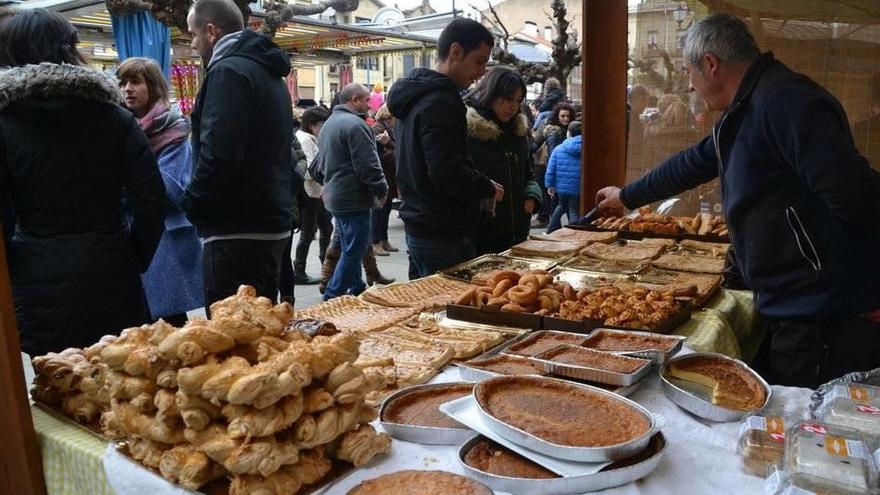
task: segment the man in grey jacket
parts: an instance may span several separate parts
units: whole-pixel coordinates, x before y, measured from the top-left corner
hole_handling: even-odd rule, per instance
[[[324,204],[335,219],[340,238],[341,255],[333,275],[324,291],[324,300],[347,294],[357,295],[366,288],[361,273],[361,262],[370,246],[370,212],[375,205],[384,203],[388,188],[377,153],[373,134],[363,117],[369,108],[369,92],[366,87],[358,83],[352,83],[343,88],[339,95],[339,103],[323,127],[319,136],[319,148],[324,171]]]

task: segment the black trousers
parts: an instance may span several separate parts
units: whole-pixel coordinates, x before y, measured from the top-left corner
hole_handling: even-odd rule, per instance
[[[864,371],[880,367],[880,324],[872,322],[860,315],[851,315],[832,319],[816,321],[773,320],[765,319],[765,337],[754,363],[753,367],[771,384],[812,388],[853,371]]]
[[[206,313],[212,303],[235,294],[239,286],[243,284],[254,286],[258,295],[266,297],[273,301],[277,301],[282,257],[288,239],[268,241],[240,239],[232,240],[218,240],[205,244],[203,254],[203,269]]]
[[[555,208],[553,202],[553,198],[550,197],[545,186],[545,176],[547,168],[546,166],[538,165],[533,165],[533,171],[534,177],[540,188],[543,196],[540,208],[538,212],[538,220],[545,222],[549,221],[550,216]]]
[[[319,231],[319,256],[323,264],[324,254],[330,242],[333,232],[332,216],[326,209],[321,198],[310,198],[309,205],[301,210],[301,223],[299,239],[296,247],[294,269],[304,273],[310,245]]]

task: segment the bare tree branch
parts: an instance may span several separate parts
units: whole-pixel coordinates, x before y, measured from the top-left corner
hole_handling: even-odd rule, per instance
[[[271,39],[282,25],[291,20],[294,16],[319,14],[331,8],[338,12],[350,12],[358,9],[359,4],[359,0],[321,0],[319,3],[307,5],[292,3],[288,4],[285,0],[264,0],[265,15],[260,32]]]

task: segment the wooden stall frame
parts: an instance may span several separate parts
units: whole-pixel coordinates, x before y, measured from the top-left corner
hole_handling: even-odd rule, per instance
[[[628,6],[626,0],[583,0],[583,42],[582,46],[583,102],[583,142],[581,178],[580,214],[594,208],[596,192],[607,185],[624,186],[626,165],[626,105]]]
[[[46,493],[40,453],[33,424],[21,360],[21,349],[13,303],[11,284],[7,261],[5,239],[0,235],[0,398],[0,419],[4,423],[0,427],[0,447],[2,451],[0,466],[0,493],[22,495],[42,495]]]

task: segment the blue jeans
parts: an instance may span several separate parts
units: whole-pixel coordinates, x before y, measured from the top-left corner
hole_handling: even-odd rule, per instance
[[[326,287],[323,297],[325,301],[345,294],[358,295],[366,289],[361,270],[362,261],[370,246],[370,209],[361,212],[349,213],[334,213],[333,216],[336,222],[336,230],[339,234],[339,242],[341,254],[333,274]]]
[[[419,238],[406,234],[406,241],[409,253],[409,275],[410,279],[418,278],[432,275],[441,270],[471,259],[475,257],[475,249],[471,239],[447,239]]]
[[[559,202],[551,216],[546,233],[550,233],[561,228],[561,216],[566,212],[569,224],[579,219],[579,195],[557,194]]]

